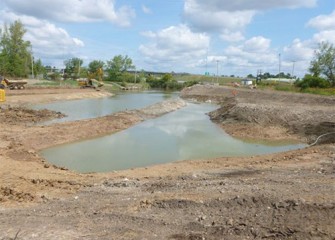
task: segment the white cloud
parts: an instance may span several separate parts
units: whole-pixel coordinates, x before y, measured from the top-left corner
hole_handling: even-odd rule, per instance
[[[210,0],[206,1],[200,0],[185,0],[184,9],[184,14],[185,22],[197,30],[204,32],[221,31],[221,38],[226,41],[240,41],[244,38],[241,32],[246,26],[250,24],[257,13],[277,8],[291,8],[312,7],[316,5],[317,0],[266,0],[262,1],[256,0]]]
[[[225,52],[228,56],[237,58],[241,58],[248,61],[250,63],[268,62],[266,63],[272,62],[274,54],[270,46],[271,44],[271,40],[263,37],[262,36],[259,36],[246,40],[243,44],[236,46],[233,45],[226,48]]]
[[[146,6],[144,5],[142,5],[142,11],[146,14],[151,14],[152,12],[152,10]]]
[[[231,45],[223,49],[223,53],[227,58],[225,64],[228,70],[237,74],[247,73],[251,69],[259,69],[274,73],[278,71],[278,66],[279,60],[278,55],[280,50],[271,48],[271,39],[258,36],[245,40],[244,32],[246,27],[251,24],[255,16],[269,10],[278,9],[285,9],[308,8],[315,7],[318,0],[268,0],[264,1],[254,0],[210,0],[206,1],[200,0],[185,0],[184,9],[184,21],[194,29],[201,32],[210,32],[214,33],[219,32],[220,38]],[[312,40],[302,42],[299,40],[293,42],[292,45],[286,47],[283,54],[285,57],[282,61],[283,67],[292,65],[292,61],[301,61],[297,65],[301,71],[306,68],[314,52],[313,46],[313,42],[323,39],[329,39],[334,28],[328,29],[332,26],[335,26],[333,22],[335,13],[329,16],[323,16],[310,21],[309,25],[319,29],[328,30],[328,32],[323,31],[316,34]]]
[[[278,53],[271,48],[271,40],[261,36],[257,36],[252,38],[245,41],[241,44],[228,46],[224,51],[224,55],[225,55],[227,59],[225,64],[231,72],[232,72],[236,75],[245,76],[250,73],[255,74],[257,69],[262,69],[263,72],[272,72],[277,71],[278,67]]]
[[[187,22],[193,27],[202,31],[206,31],[206,32],[219,30],[223,31],[227,29],[232,30],[241,29],[250,23],[255,13],[254,11],[228,11],[225,9],[217,9],[213,10],[209,9],[207,5],[203,6],[203,4],[198,2],[195,0],[186,0],[184,7],[184,15]]]
[[[175,65],[190,65],[206,55],[207,49],[209,45],[210,39],[206,34],[200,33],[193,33],[187,26],[183,25],[173,26],[162,30],[158,32],[147,32],[143,33],[143,35],[150,38],[151,42],[147,44],[143,45],[139,47],[140,52],[146,56],[148,61],[152,63],[160,62],[160,64],[168,66],[172,63]]]
[[[318,43],[325,42],[329,42],[333,44],[335,44],[335,27],[334,30],[330,30],[322,31],[318,33],[317,33],[313,36],[313,40]]]
[[[313,40],[310,40],[302,41],[299,39],[294,39],[291,45],[284,47],[283,52],[283,62],[282,64],[284,73],[285,72],[287,72],[300,77],[304,76],[307,72],[307,70],[313,57],[316,45]],[[285,71],[285,67],[286,67],[286,71]]]
[[[4,0],[4,2],[10,10],[18,14],[33,16],[43,19],[54,20],[61,22],[86,22],[105,21],[109,21],[115,24],[123,27],[131,25],[131,21],[135,16],[135,12],[130,6],[122,6],[116,9],[114,0],[60,0],[56,1],[34,0],[25,1],[19,0]]]
[[[312,40],[316,43],[327,41],[331,43],[335,44],[335,12],[334,10],[331,14],[327,15],[320,15],[316,17],[311,19],[307,24],[308,27],[311,27],[316,29],[320,31],[314,35]]]
[[[248,10],[259,11],[267,10],[277,8],[289,8],[291,9],[305,7],[312,7],[316,6],[317,0],[280,0],[282,1],[274,0],[268,0],[264,1],[254,0],[209,0],[205,1],[201,0],[186,0],[187,4],[197,5],[206,11],[244,11]]]
[[[54,59],[54,64],[62,65],[62,61],[64,60],[65,56],[70,56],[75,55],[76,51],[82,47],[84,47],[84,42],[77,38],[70,36],[67,31],[45,20],[40,20],[34,17],[21,15],[19,16],[11,12],[5,11],[1,11],[0,14],[4,22],[13,22],[18,19],[23,23],[27,31],[25,35],[25,39],[31,42],[33,46],[33,51],[35,56],[39,58],[48,59]]]
[[[299,39],[294,39],[291,45],[284,47],[283,51],[287,60],[294,61],[298,61],[309,62],[312,58],[314,53],[315,45],[312,40],[302,41]]]
[[[335,30],[335,11],[329,15],[321,15],[314,18],[310,20],[307,24],[307,26],[315,28],[319,30]]]
[[[245,42],[244,47],[243,47],[245,51],[255,53],[261,53],[268,52],[268,51],[270,48],[271,40],[263,37],[262,36],[258,36],[250,39]]]
[[[225,30],[220,36],[221,39],[228,42],[237,42],[242,41],[246,38],[243,35],[243,33],[239,31],[233,31]]]
[[[296,72],[301,76],[306,73],[312,59],[313,59],[315,50],[318,48],[318,44],[326,41],[335,44],[335,10],[331,14],[327,15],[321,15],[311,19],[306,25],[306,26],[314,28],[319,31],[312,36],[312,38],[303,41],[299,39],[294,39],[291,45],[284,47],[283,52],[285,57],[286,65],[290,65],[293,61],[295,64]]]

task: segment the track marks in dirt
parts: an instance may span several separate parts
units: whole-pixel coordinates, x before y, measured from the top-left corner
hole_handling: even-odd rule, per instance
[[[0,190],[0,203],[3,202],[9,201],[24,202],[31,202],[35,200],[35,196],[28,192],[18,191],[10,187],[1,187]]]

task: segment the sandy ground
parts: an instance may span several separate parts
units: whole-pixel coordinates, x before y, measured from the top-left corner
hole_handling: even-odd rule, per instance
[[[30,111],[23,107],[33,103],[72,99],[109,96],[107,92],[88,89],[28,89],[7,91],[7,103],[1,104],[0,126],[0,239],[213,239],[335,239],[335,154],[334,137],[331,135],[319,141],[324,144],[290,152],[242,158],[223,158],[176,162],[167,164],[110,173],[79,174],[50,164],[40,157],[38,151],[50,146],[108,134],[125,129],[149,118],[156,117],[179,108],[186,104],[182,100],[166,102],[144,109],[119,113],[100,118],[43,126],[37,126],[30,123],[54,117],[61,117],[60,113],[45,111]],[[298,139],[307,143],[314,141],[319,134],[335,131],[335,98],[275,92],[207,86],[196,86],[182,91],[181,97],[196,100],[218,102],[223,106],[209,116],[229,133],[239,138],[266,139]]]

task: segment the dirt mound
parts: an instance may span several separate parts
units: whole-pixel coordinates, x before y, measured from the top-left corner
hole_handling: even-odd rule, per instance
[[[278,104],[264,104],[240,103],[234,98],[226,98],[219,109],[209,113],[209,115],[213,121],[223,124],[240,123],[253,124],[267,128],[273,126],[280,126],[285,128],[293,134],[296,134],[304,138],[310,143],[315,140],[318,136],[335,131],[335,112],[331,109],[317,109],[314,107],[304,105],[294,106]],[[327,143],[335,142],[335,134],[328,136],[321,141]]]
[[[62,113],[49,110],[45,109],[39,110],[34,110],[23,107],[15,106],[16,107],[6,106],[0,106],[0,121],[3,123],[11,124],[28,123],[35,123],[52,119],[65,117],[66,115],[62,114]]]
[[[174,111],[185,106],[186,106],[186,102],[184,100],[180,99],[171,99],[173,100],[168,100],[158,103],[152,105],[139,110],[137,112],[141,115],[146,118],[151,117],[157,117],[172,111]]]
[[[181,93],[182,98],[201,100],[209,100],[214,101],[219,103],[223,102],[226,98],[235,97],[241,102],[270,104],[274,103],[278,103],[293,104],[298,103],[302,105],[307,105],[326,106],[330,107],[335,105],[335,97],[331,97],[308,94],[304,94],[288,92],[277,91],[267,90],[249,89],[245,88],[237,88],[220,86],[204,85],[196,85],[191,87],[185,88]]]
[[[296,134],[310,143],[316,140],[318,136],[335,131],[335,110],[334,112],[335,101],[335,97],[328,97],[298,94],[274,91],[266,91],[243,89],[235,89],[222,87],[202,86],[197,85],[193,88],[189,88],[182,92],[182,96],[186,98],[191,98],[199,100],[212,100],[220,103],[221,107],[209,114],[212,120],[223,125],[223,129],[227,124],[249,124],[249,127],[256,126],[262,126],[266,132],[266,128],[277,126],[285,128],[292,134]],[[335,133],[324,138],[319,142],[330,143],[335,143]],[[234,132],[228,132],[234,135]]]

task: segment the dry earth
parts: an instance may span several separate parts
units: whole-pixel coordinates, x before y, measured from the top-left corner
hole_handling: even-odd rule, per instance
[[[176,162],[167,164],[110,173],[79,174],[50,164],[40,157],[38,151],[49,146],[108,134],[125,129],[147,119],[152,118],[181,107],[185,104],[182,100],[163,103],[140,110],[123,112],[100,118],[37,127],[31,123],[54,117],[61,117],[61,113],[46,111],[32,111],[22,107],[33,103],[46,102],[58,100],[108,96],[106,92],[87,89],[27,89],[23,91],[7,91],[7,102],[0,107],[0,239],[213,239],[335,239],[335,156],[334,135],[329,135],[319,141],[324,144],[299,150],[277,154],[239,158],[223,158]],[[335,98],[296,94],[209,86],[196,86],[182,91],[182,98],[219,102],[223,106],[209,116],[229,133],[237,137],[258,139],[299,139],[306,142],[313,142],[317,136],[335,130]]]

